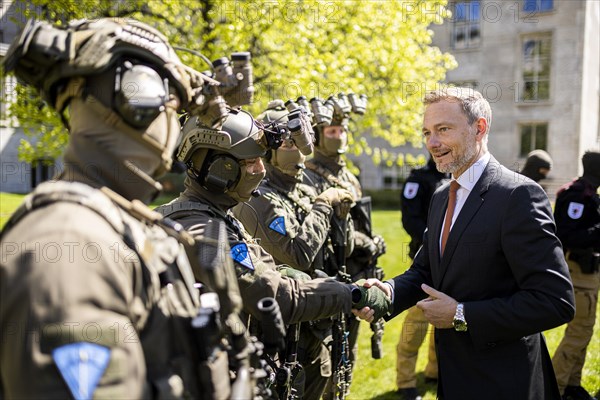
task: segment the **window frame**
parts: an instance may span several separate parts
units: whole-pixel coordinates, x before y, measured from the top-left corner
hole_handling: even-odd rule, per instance
[[[537,13],[550,12],[555,10],[554,0],[523,0],[523,5],[522,9],[524,12]],[[543,8],[543,5],[549,3],[550,8]],[[528,8],[528,5],[533,5],[533,8]]]
[[[552,100],[552,79],[553,67],[552,63],[553,51],[553,37],[552,32],[542,32],[533,34],[523,35],[520,41],[520,52],[519,57],[521,66],[519,75],[520,83],[520,89],[519,101],[526,103],[533,103],[546,102]],[[527,55],[526,47],[528,42],[535,42],[530,55]],[[544,49],[547,49],[547,54],[543,54]],[[540,97],[545,93],[545,97]]]
[[[546,151],[548,151],[549,127],[549,121],[527,121],[518,123],[519,145],[519,157],[526,157],[528,153],[534,150],[539,149]],[[525,128],[529,128],[532,130],[529,133],[529,143],[527,149],[523,149],[524,132],[523,132]],[[544,136],[543,141],[543,145],[540,144],[540,140],[537,139],[542,133],[537,132],[540,127],[544,127],[545,131],[543,134]]]
[[[481,14],[481,0],[462,0],[453,2],[450,6],[453,7],[453,13],[450,36],[450,45],[453,50],[462,50],[475,49],[481,47],[481,31],[482,27]],[[464,31],[464,45],[457,46],[457,38],[459,29]],[[463,16],[459,15],[458,9],[458,5],[463,5],[464,9],[462,12],[466,14]],[[475,26],[478,33],[477,39],[473,39],[472,33]]]

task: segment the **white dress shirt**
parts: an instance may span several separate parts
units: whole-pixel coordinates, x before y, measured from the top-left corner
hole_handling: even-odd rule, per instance
[[[460,186],[456,194],[456,203],[452,220],[451,230],[467,198],[480,178],[491,157],[491,153],[487,152],[483,155],[456,179],[453,174],[452,179],[457,181]],[[441,236],[440,234],[439,243],[440,254],[441,252]],[[443,232],[445,223],[445,218],[444,221],[440,232]]]

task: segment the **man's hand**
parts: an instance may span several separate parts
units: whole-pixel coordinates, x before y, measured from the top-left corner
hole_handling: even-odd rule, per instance
[[[453,328],[453,322],[456,311],[457,301],[449,296],[425,284],[421,284],[421,289],[430,296],[426,299],[420,301],[416,304],[423,312],[426,319],[434,326],[439,329]]]
[[[387,307],[385,311],[381,314],[367,305],[367,306],[355,309],[352,309],[352,313],[359,318],[364,320],[370,323],[388,313],[391,306],[391,286],[382,282],[377,279],[372,278],[362,281],[357,281],[361,283],[363,288],[371,288],[368,290],[373,290],[377,288],[383,292],[387,301]]]

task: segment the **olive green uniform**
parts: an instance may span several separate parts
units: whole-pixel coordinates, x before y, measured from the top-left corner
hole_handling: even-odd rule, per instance
[[[199,308],[199,299],[193,287],[193,273],[178,241],[140,214],[120,207],[113,200],[121,197],[113,192],[95,189],[83,183],[58,181],[40,185],[25,201],[3,232],[0,266],[0,329],[2,333],[0,344],[0,386],[4,398],[68,398],[77,395],[87,398],[193,398],[229,397],[229,379],[220,378],[215,387],[202,387],[201,367],[191,323]],[[221,353],[222,373],[228,371],[226,353]]]
[[[326,244],[329,233],[331,217],[333,213],[333,208],[322,202],[313,203],[317,195],[313,188],[301,183],[294,177],[285,174],[271,165],[266,164],[267,174],[260,187],[261,196],[252,198],[249,202],[238,204],[233,210],[234,214],[255,237],[260,239],[260,245],[272,255],[276,263],[289,265],[293,268],[312,274],[315,269],[323,269],[324,251],[328,251]],[[331,362],[329,350],[322,342],[331,339],[330,322],[322,321],[317,323],[302,323],[300,334],[299,349],[299,359],[306,375],[303,399],[319,399],[323,392],[327,379],[331,374]]]
[[[336,158],[327,157],[322,152],[317,149],[313,158],[306,163],[307,168],[305,172],[304,182],[315,187],[319,193],[331,187],[336,187],[345,189],[349,191],[353,194],[355,200],[362,199],[362,191],[360,183],[354,174],[349,171],[344,160],[339,156]],[[362,232],[355,230],[353,234],[353,239],[354,251],[347,259],[347,272],[351,277],[353,281],[366,277],[363,272],[368,262],[372,255],[370,249],[374,248],[372,239]],[[352,315],[348,315],[348,327],[349,335],[348,339],[351,351],[350,354],[351,364],[354,365],[358,351],[357,344],[359,325],[359,320]]]
[[[308,281],[297,281],[290,278],[281,276],[277,269],[277,265],[272,256],[265,251],[250,235],[229,210],[238,202],[226,194],[209,192],[187,177],[186,189],[178,199],[156,210],[178,222],[195,237],[202,238],[207,225],[223,220],[226,224],[229,242],[243,302],[244,311],[251,316],[260,315],[256,303],[264,297],[274,297],[279,305],[284,323],[289,324],[326,318],[342,311],[351,312],[351,285],[342,284],[332,279],[316,279]]]
[[[299,182],[294,178],[279,171],[271,165],[266,164],[267,174],[259,189],[261,196],[252,198],[246,203],[240,203],[232,210],[235,216],[253,236],[260,239],[260,244],[275,260],[279,264],[286,264],[293,268],[306,272],[310,274],[315,268],[322,269],[323,258],[322,253],[329,234],[330,220],[333,213],[333,208],[323,202],[313,203],[317,195],[314,188]]]

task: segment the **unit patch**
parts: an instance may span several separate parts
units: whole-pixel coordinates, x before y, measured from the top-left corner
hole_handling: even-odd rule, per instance
[[[414,199],[417,194],[419,187],[419,183],[415,182],[406,182],[404,189],[403,194],[406,199]]]
[[[584,208],[584,205],[580,203],[575,202],[571,202],[569,205],[568,210],[568,216],[572,219],[578,219],[582,216]]]
[[[230,253],[234,261],[247,268],[251,270],[255,269],[246,244],[244,243],[239,243],[231,248]]]
[[[269,224],[269,228],[274,231],[284,236],[287,234],[285,224],[285,218],[282,216],[278,216]]]
[[[94,397],[93,394],[110,360],[110,349],[106,347],[93,343],[85,342],[78,342],[59,347],[53,350],[52,356],[57,367],[75,399],[89,399]]]

